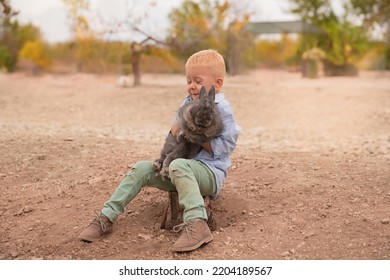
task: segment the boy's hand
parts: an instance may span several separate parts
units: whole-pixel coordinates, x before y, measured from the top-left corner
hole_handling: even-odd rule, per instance
[[[178,133],[179,129],[178,125],[174,124],[173,124],[170,131],[172,135],[176,138]],[[201,145],[203,149],[204,149],[209,153],[213,152],[212,151],[212,148],[210,143],[208,142],[206,143],[205,143]]]
[[[203,144],[202,145],[203,149],[204,149],[209,153],[213,152],[212,151],[212,148],[210,142],[208,142]]]
[[[173,124],[171,128],[171,133],[176,139],[177,135],[178,131],[179,131],[179,127],[175,124]]]

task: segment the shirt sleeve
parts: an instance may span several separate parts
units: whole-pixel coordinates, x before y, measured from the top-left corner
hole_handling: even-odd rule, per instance
[[[218,158],[229,157],[236,147],[236,143],[240,132],[240,128],[237,124],[234,117],[232,110],[229,103],[225,102],[218,103],[218,108],[220,112],[224,128],[221,134],[210,142],[212,149],[214,158]]]

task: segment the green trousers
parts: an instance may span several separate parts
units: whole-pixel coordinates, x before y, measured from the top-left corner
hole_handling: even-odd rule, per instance
[[[152,169],[153,161],[140,161],[135,164],[116,189],[109,200],[105,202],[102,213],[112,221],[113,223],[117,217],[124,212],[125,206],[132,201],[144,186],[154,187],[166,191],[177,191],[180,206],[184,209],[183,218],[184,222],[194,219],[203,219],[207,220],[207,215],[204,203],[203,196],[209,196],[215,194],[216,190],[216,184],[215,177],[211,170],[204,164],[196,160],[182,159],[177,159],[172,161],[169,167],[169,173],[170,179],[163,180],[161,176],[156,176],[154,170]]]

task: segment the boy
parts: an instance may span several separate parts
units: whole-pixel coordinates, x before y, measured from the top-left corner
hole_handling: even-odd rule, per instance
[[[80,233],[79,239],[91,242],[99,240],[112,231],[113,223],[118,216],[123,213],[125,207],[140,191],[145,185],[168,191],[178,191],[179,203],[184,210],[183,215],[182,234],[172,247],[173,252],[181,252],[192,251],[213,240],[211,232],[206,222],[207,216],[204,204],[203,196],[211,196],[216,198],[227,175],[227,171],[230,166],[230,156],[235,148],[240,129],[235,121],[231,107],[221,91],[226,73],[224,60],[216,50],[203,50],[192,55],[187,61],[185,66],[187,82],[187,90],[189,94],[182,104],[199,98],[200,89],[204,85],[208,92],[213,84],[216,91],[215,102],[222,118],[224,128],[221,134],[208,143],[204,143],[201,150],[194,159],[175,159],[169,166],[169,175],[170,181],[155,175],[152,161],[140,161],[136,163],[114,192],[109,200],[105,203],[100,215],[92,221],[90,225]],[[179,128],[174,121],[170,133],[176,136]]]

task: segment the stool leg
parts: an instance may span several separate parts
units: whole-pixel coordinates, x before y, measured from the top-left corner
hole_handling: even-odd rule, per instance
[[[178,192],[168,192],[168,204],[164,213],[160,228],[170,230],[175,226],[183,222],[182,215],[183,217],[183,210],[180,206],[178,200]],[[211,208],[210,197],[206,195],[204,198],[206,211],[208,216],[208,220],[207,223],[211,230],[215,230],[215,224]]]
[[[160,227],[163,229],[167,229],[168,230],[172,229],[175,225],[182,223],[182,219],[183,211],[180,206],[178,200],[178,196],[177,192],[169,192],[168,195],[168,204],[165,212],[163,218],[162,222]]]

